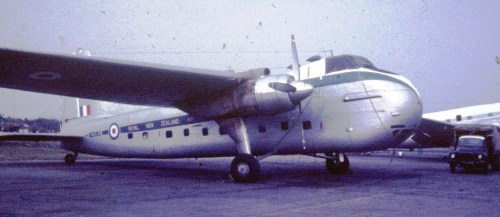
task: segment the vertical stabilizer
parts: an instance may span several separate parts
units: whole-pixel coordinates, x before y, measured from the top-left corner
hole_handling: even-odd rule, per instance
[[[100,117],[114,115],[124,113],[141,109],[148,107],[144,106],[135,106],[94,100],[85,99],[69,97],[63,97],[63,116],[61,120],[64,122],[80,118],[91,117]]]
[[[76,119],[85,117],[92,116],[98,113],[100,113],[96,110],[101,107],[98,105],[102,102],[99,101],[82,99],[62,96],[63,100],[63,115],[62,120],[63,122],[67,122]]]
[[[61,120],[63,123],[63,124],[69,121],[70,120],[75,119],[79,117],[78,108],[79,107],[78,103],[78,99],[77,98],[62,96],[61,95],[63,103],[62,104],[62,115]]]

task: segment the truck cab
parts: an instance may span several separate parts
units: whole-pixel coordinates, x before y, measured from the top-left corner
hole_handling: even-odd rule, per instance
[[[471,127],[465,128],[456,128],[456,144],[453,151],[449,155],[449,164],[451,173],[455,173],[457,165],[465,170],[480,169],[483,173],[487,174],[489,170],[489,165],[491,165],[493,171],[499,171],[499,157],[500,151],[498,147],[496,135],[498,133],[496,127],[482,127],[479,129]]]

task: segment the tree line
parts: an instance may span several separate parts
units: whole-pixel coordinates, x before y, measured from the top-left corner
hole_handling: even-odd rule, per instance
[[[34,119],[5,117],[3,114],[0,114],[0,132],[13,132],[36,133],[56,133],[60,131],[60,121],[55,119],[50,119],[42,118]]]

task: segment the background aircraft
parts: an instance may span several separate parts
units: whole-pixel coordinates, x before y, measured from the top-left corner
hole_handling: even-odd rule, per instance
[[[492,125],[500,127],[500,103],[493,103],[491,104],[477,105],[430,113],[424,114],[420,125],[416,134],[400,145],[399,147],[404,148],[447,147],[454,146],[455,140],[454,128],[456,127],[472,125],[476,126],[487,125]]]
[[[231,70],[219,71],[99,58],[83,55],[64,55],[0,49],[0,87],[16,89],[138,105],[155,106],[134,112],[104,117],[77,117],[92,110],[69,99],[64,104],[73,106],[73,112],[66,115],[61,135],[3,135],[2,140],[60,140],[62,148],[72,151],[64,160],[68,163],[74,163],[78,153],[84,153],[120,157],[149,158],[170,158],[236,156],[231,165],[231,175],[236,182],[252,182],[258,179],[260,172],[259,161],[273,154],[302,154],[325,158],[327,168],[334,173],[343,173],[349,170],[349,161],[344,152],[362,152],[395,147],[414,133],[420,123],[422,112],[422,105],[419,94],[409,80],[398,74],[377,68],[366,58],[353,55],[339,55],[322,59],[316,58],[311,59],[312,63],[300,67],[294,40],[292,35],[292,73],[271,75],[269,68],[259,68],[237,73]]]

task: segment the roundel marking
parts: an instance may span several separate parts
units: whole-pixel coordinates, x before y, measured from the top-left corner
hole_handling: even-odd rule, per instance
[[[114,140],[118,138],[120,133],[120,131],[119,126],[115,123],[113,123],[109,128],[109,134],[110,138]]]

